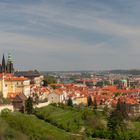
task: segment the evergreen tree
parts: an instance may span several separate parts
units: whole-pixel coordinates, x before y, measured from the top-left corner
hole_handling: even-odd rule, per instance
[[[115,139],[116,139],[119,134],[119,133],[123,133],[122,134],[125,140],[125,136],[124,133],[126,129],[126,126],[123,114],[121,110],[121,105],[119,101],[118,101],[116,109],[112,111],[108,119],[108,125],[107,123],[108,128],[110,131],[112,135],[112,138]]]
[[[93,104],[93,109],[97,109],[97,102],[95,97]]]
[[[67,105],[73,107],[73,103],[71,98],[69,98],[67,102]]]
[[[116,110],[120,111],[121,113],[121,104],[120,99],[118,99],[117,106],[116,105]]]
[[[124,119],[127,119],[128,118],[127,107],[126,103],[124,102],[120,102],[120,100],[118,100],[117,107],[116,109],[119,111],[120,111],[121,114]]]
[[[39,97],[37,93],[35,93],[33,99],[34,103],[37,104],[39,103]]]
[[[125,118],[123,119],[128,119],[128,114],[127,105],[124,101],[124,103],[122,103],[121,109],[123,117]]]
[[[87,102],[88,106],[92,106],[93,104],[93,102],[91,96],[88,96]]]
[[[30,97],[26,100],[25,109],[27,113],[28,114],[32,114],[33,112],[33,101],[31,97]]]

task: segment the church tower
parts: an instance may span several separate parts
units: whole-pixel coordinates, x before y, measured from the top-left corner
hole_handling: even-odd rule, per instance
[[[13,73],[14,71],[12,58],[10,53],[8,54],[7,67],[7,73]]]
[[[4,53],[2,59],[2,64],[0,64],[0,73],[14,73],[13,61],[12,60],[11,55],[9,52],[7,62],[6,64]]]

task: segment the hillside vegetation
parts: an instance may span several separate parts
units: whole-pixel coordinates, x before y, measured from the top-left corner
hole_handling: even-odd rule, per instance
[[[96,109],[93,109],[93,107],[82,107],[84,106],[72,107],[61,104],[53,105],[49,105],[45,107],[41,108],[36,108],[33,115],[29,115],[20,113],[12,112],[8,110],[3,110],[0,115],[0,140],[20,140],[18,139],[25,140],[92,140],[96,138],[104,139],[125,140],[140,140],[140,118],[126,119],[123,122],[123,118],[119,116],[119,112],[114,110],[114,112],[107,116],[107,112]]]
[[[0,124],[1,122],[0,129],[0,140],[20,140],[18,139],[25,140],[82,140],[83,138],[84,137],[73,135],[62,130],[44,121],[37,118],[33,115],[29,115],[18,113],[13,113],[5,111],[4,110],[1,114],[0,119]]]
[[[86,107],[82,108],[76,108],[63,105],[49,105],[49,106],[38,109],[36,109],[35,114],[38,118],[50,123],[58,128],[62,129],[68,132],[75,133],[81,135],[83,135],[89,138],[100,138],[107,139],[126,140],[140,140],[140,121],[138,120],[131,120],[127,119],[124,121],[122,121],[118,114],[115,114],[119,116],[116,116],[112,117],[112,118],[106,115],[106,112],[102,111],[95,110],[91,108]],[[112,126],[116,124],[116,127]],[[113,129],[111,132],[111,128]]]
[[[107,121],[105,115],[101,112],[97,112],[99,111],[94,112],[91,108],[84,108],[82,109],[78,108],[74,108],[63,105],[56,106],[54,105],[49,105],[49,106],[38,109],[36,109],[35,115],[40,119],[45,120],[45,121],[50,123],[55,126],[68,132],[71,132],[76,133],[82,135],[86,135],[87,137],[91,137],[95,135],[95,137],[99,137],[104,138],[108,137],[109,133],[107,131]],[[100,136],[100,133],[102,133],[102,136]]]

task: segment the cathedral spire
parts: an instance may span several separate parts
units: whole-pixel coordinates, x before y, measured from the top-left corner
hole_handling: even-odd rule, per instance
[[[3,53],[2,64],[2,72],[4,72],[5,74],[6,70],[5,57]]]

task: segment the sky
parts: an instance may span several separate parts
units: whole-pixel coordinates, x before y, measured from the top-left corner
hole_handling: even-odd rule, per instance
[[[41,71],[82,70],[99,70],[122,69],[140,69],[140,0],[0,0],[0,59],[4,53],[6,58],[9,52],[12,54],[15,70],[26,70],[37,69]]]

